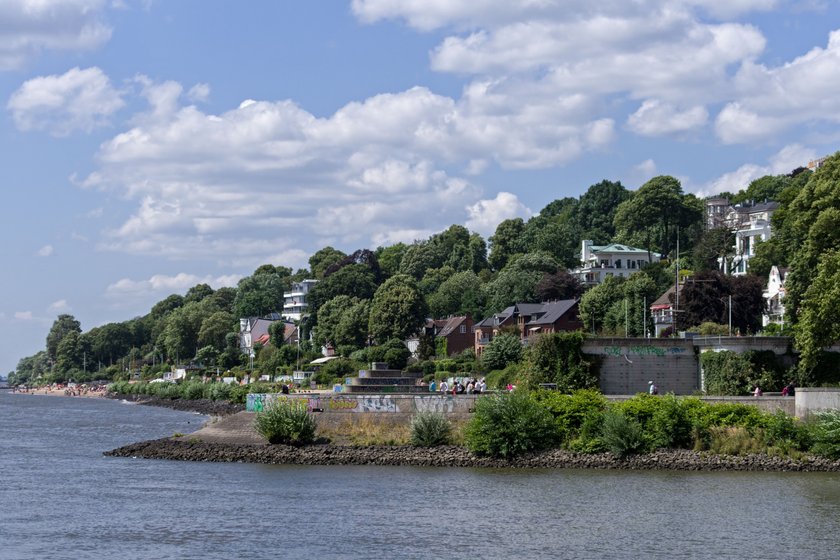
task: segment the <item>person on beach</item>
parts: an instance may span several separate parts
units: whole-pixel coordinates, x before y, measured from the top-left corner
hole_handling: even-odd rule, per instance
[[[759,385],[755,385],[753,392],[754,397],[761,397],[763,394],[762,390],[760,389]]]
[[[440,386],[440,392],[444,394],[448,393],[449,387],[447,382],[445,379],[441,381]]]
[[[435,380],[433,378],[429,384],[429,392],[431,393],[435,393],[437,390],[437,385]]]

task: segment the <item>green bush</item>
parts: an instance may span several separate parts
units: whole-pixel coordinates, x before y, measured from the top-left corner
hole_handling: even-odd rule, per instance
[[[229,399],[231,394],[231,385],[221,382],[217,382],[209,385],[207,393],[208,398],[214,401],[225,400]]]
[[[824,456],[832,459],[836,459],[840,458],[840,411],[834,410],[827,410],[815,414],[815,419],[812,433],[814,441],[811,450],[816,454]]]
[[[567,443],[578,438],[585,420],[596,413],[603,412],[607,407],[608,401],[599,391],[590,389],[582,389],[569,394],[565,394],[558,391],[540,391],[535,394],[536,399],[551,412],[555,419],[560,440]]]
[[[508,384],[517,384],[521,375],[521,368],[519,365],[514,363],[501,370],[495,370],[490,372],[486,375],[485,380],[488,388],[493,389],[505,389]]]
[[[623,458],[629,455],[645,451],[645,441],[642,426],[638,421],[617,409],[609,409],[604,413],[601,431],[601,439],[608,452],[619,458]]]
[[[432,412],[421,412],[414,416],[411,423],[411,441],[412,445],[420,447],[431,447],[448,444],[451,440],[451,424],[444,414]]]
[[[262,412],[256,414],[255,425],[256,431],[271,444],[282,444],[298,446],[304,445],[314,442],[317,424],[314,416],[308,412],[304,404],[292,401],[275,402],[270,405]]]
[[[689,409],[683,399],[677,399],[672,393],[656,399],[657,404],[653,414],[645,428],[647,438],[653,448],[687,448],[692,446],[693,441],[692,420],[689,414]]]
[[[468,448],[476,454],[507,458],[513,457],[529,451],[546,448],[555,443],[557,438],[556,424],[550,412],[527,393],[523,391],[480,397],[476,402],[474,416],[467,425],[465,431],[465,441]]]
[[[229,398],[231,403],[238,404],[245,404],[247,397],[248,392],[258,392],[256,391],[252,391],[248,385],[240,385],[230,385]]]
[[[777,409],[774,414],[767,415],[764,430],[764,441],[766,445],[777,447],[784,449],[807,449],[810,445],[810,439],[807,428],[795,418],[790,416],[780,409]]]
[[[191,400],[197,400],[205,398],[205,385],[199,382],[191,382],[182,386],[181,393],[184,399]]]

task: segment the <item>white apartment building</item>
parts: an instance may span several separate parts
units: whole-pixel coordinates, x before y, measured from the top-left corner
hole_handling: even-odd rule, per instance
[[[283,316],[291,320],[299,321],[307,308],[307,295],[318,281],[314,279],[307,279],[300,282],[294,283],[291,292],[284,292]]]

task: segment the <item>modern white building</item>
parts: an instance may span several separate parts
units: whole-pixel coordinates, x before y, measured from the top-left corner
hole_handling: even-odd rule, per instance
[[[648,264],[660,261],[661,255],[644,249],[640,249],[617,243],[601,246],[593,245],[591,240],[584,240],[582,244],[581,259],[581,266],[571,271],[585,285],[590,286],[600,284],[608,277],[613,276],[628,277],[632,274],[639,271]]]
[[[314,279],[307,279],[300,282],[294,283],[291,292],[284,292],[283,316],[291,320],[299,321],[307,308],[307,295],[318,281]]]

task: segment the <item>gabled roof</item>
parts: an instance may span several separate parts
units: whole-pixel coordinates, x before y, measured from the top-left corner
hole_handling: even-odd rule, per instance
[[[650,309],[658,309],[669,308],[673,305],[670,299],[670,296],[675,293],[675,286],[670,286],[663,294],[652,303],[650,305]],[[683,286],[683,282],[678,286],[681,293]]]
[[[457,328],[467,320],[467,316],[456,316],[450,318],[446,321],[444,325],[438,332],[438,336],[447,336],[452,333],[455,332]]]
[[[568,299],[566,300],[562,300],[550,302],[543,304],[543,314],[536,319],[528,322],[527,325],[543,325],[552,324],[556,322],[566,314],[579,300],[574,299]]]

